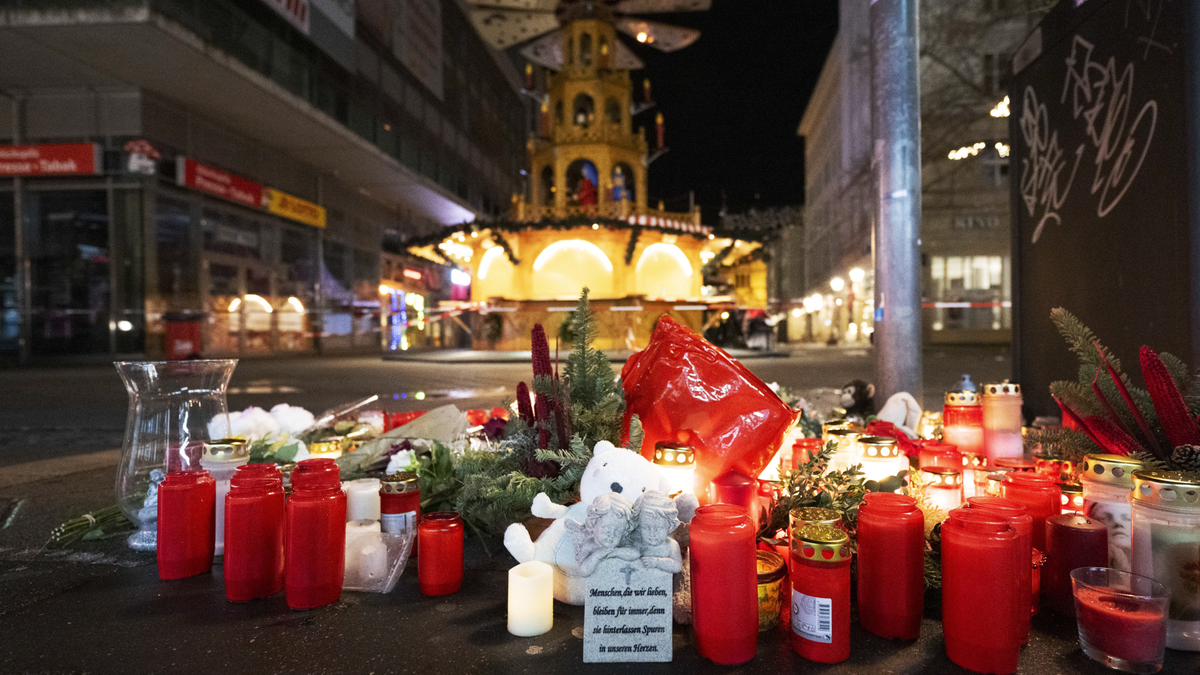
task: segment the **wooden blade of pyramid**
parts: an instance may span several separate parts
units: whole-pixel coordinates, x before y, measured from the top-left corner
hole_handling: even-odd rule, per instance
[[[564,61],[563,39],[565,34],[560,30],[542,36],[521,49],[520,53],[529,61],[556,71],[562,68]]]
[[[622,0],[614,8],[617,12],[627,14],[653,14],[662,13],[707,11],[711,8],[712,0]]]
[[[475,8],[471,12],[472,23],[483,38],[498,49],[503,49],[557,29],[558,22],[553,13],[533,12],[519,10]]]
[[[554,12],[558,0],[470,0],[470,4],[478,8],[501,9],[508,9],[528,11],[549,12]]]
[[[639,70],[645,67],[644,62],[626,46],[619,40],[615,41],[612,68],[620,70]]]
[[[690,45],[700,37],[700,31],[693,29],[626,17],[618,20],[616,24],[617,29],[632,37],[640,43],[648,45],[665,52],[672,52]]]

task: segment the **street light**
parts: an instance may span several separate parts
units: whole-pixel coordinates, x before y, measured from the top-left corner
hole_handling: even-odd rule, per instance
[[[862,282],[865,277],[865,272],[860,268],[855,268],[849,271],[849,276],[852,282],[857,283]]]
[[[844,280],[840,277],[835,277],[830,280],[830,286],[834,292],[841,292],[843,289],[845,284]]]

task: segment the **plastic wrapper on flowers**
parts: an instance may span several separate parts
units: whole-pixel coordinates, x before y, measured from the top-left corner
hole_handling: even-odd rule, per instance
[[[760,475],[779,447],[797,415],[769,387],[733,358],[669,317],[663,317],[657,324],[647,348],[631,357],[621,371],[627,406],[624,421],[626,435],[633,415],[638,415],[645,435],[642,450],[644,456],[652,458],[656,443],[666,441],[687,443],[695,448],[697,485],[706,485],[715,477],[733,469],[751,478]]]

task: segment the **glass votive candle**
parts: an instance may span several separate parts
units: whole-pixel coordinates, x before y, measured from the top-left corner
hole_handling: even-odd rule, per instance
[[[952,468],[964,468],[963,457],[956,446],[952,444],[929,441],[922,445],[919,452],[919,468],[923,470],[929,467]]]
[[[994,470],[1003,470],[1015,472],[1037,472],[1035,460],[1029,459],[1022,457],[1001,457],[993,460],[990,465]]]
[[[1005,457],[1022,457],[1024,452],[1022,428],[1023,421],[1021,413],[1022,399],[1019,384],[1004,382],[985,385],[982,398],[982,418],[984,433],[984,450],[990,461]]]
[[[664,491],[671,497],[685,492],[695,494],[695,461],[694,448],[686,444],[671,442],[657,442],[655,448],[653,463],[662,479]]]
[[[788,572],[784,557],[775,551],[756,550],[757,560],[758,616],[758,631],[762,632],[775,628],[779,620],[784,600],[783,589],[783,581]]]
[[[858,441],[858,457],[855,463],[861,463],[863,473],[866,480],[879,481],[899,473],[909,466],[902,449],[894,438],[875,436],[861,436]]]
[[[462,586],[464,564],[463,560],[464,522],[456,512],[437,511],[422,515],[418,527],[418,538],[421,554],[418,560],[418,579],[421,593],[428,596],[441,596],[457,592]]]
[[[987,496],[1001,496],[1003,481],[1008,472],[993,472],[986,475],[986,487],[984,493]]]
[[[1084,514],[1084,505],[1083,488],[1079,485],[1063,483],[1059,483],[1061,495],[1061,514]]]
[[[800,464],[807,464],[815,456],[820,452],[823,447],[824,443],[821,438],[802,438],[795,441],[792,448],[791,461],[791,466],[792,470],[797,470]]]
[[[1086,567],[1073,570],[1071,574],[1080,644],[1086,655],[1110,668],[1133,673],[1155,673],[1162,669],[1166,643],[1167,611],[1170,593],[1164,585],[1149,578],[1110,568]]]
[[[858,462],[858,450],[859,432],[846,428],[837,428],[829,431],[826,435],[835,445],[835,449],[828,466],[828,471],[843,471]]]
[[[964,498],[985,495],[987,486],[986,456],[981,454],[965,452],[961,453],[962,459],[964,491]]]
[[[930,503],[940,509],[947,512],[959,507],[963,501],[962,478],[961,471],[955,468],[948,468],[932,467],[921,471],[922,480],[926,487],[926,494]]]

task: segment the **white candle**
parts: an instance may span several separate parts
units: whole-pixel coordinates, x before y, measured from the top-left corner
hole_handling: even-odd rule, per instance
[[[380,497],[379,493],[381,486],[380,480],[375,478],[364,478],[346,482],[342,486],[347,496],[347,508],[346,513],[347,521],[364,520],[380,520]]]
[[[508,621],[507,626],[510,633],[520,637],[532,637],[547,633],[553,626],[553,570],[548,564],[536,560],[520,564],[510,569],[509,573],[508,604]]]
[[[344,585],[356,587],[368,587],[382,579],[387,573],[387,548],[382,539],[381,526],[378,520],[356,520],[346,523],[345,566]]]

